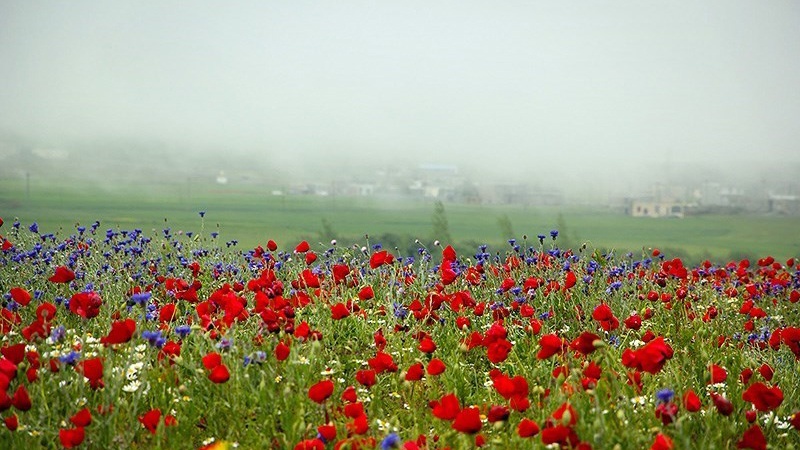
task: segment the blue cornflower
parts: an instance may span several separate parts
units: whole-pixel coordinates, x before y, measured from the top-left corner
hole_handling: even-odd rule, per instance
[[[34,222],[29,226],[29,230],[34,233],[38,233],[38,224],[35,222]]]
[[[253,360],[258,363],[263,363],[265,362],[267,358],[267,354],[263,351],[256,351],[253,356]]]
[[[50,337],[54,344],[55,343],[60,341],[65,338],[66,332],[66,328],[62,325],[52,329]]]
[[[198,213],[201,218],[205,216],[204,215],[206,214],[206,211],[199,211],[199,213]]]
[[[402,444],[402,441],[398,434],[394,433],[390,433],[382,440],[381,445],[381,450],[386,450],[395,448],[399,448]]]
[[[80,353],[75,351],[71,351],[69,354],[63,355],[59,357],[59,361],[65,364],[69,365],[73,365],[77,363],[80,358]]]
[[[210,234],[212,238],[216,239],[218,237],[219,233],[217,232],[211,232],[211,234]]]
[[[161,330],[152,331],[146,330],[142,332],[142,337],[146,339],[151,345],[157,348],[161,348],[166,343],[166,339],[162,335]]]
[[[228,338],[223,338],[216,344],[216,348],[217,348],[223,351],[228,350],[230,349],[232,345],[232,341]]]
[[[554,230],[556,229],[552,230],[551,229],[550,234],[551,238],[554,240],[556,239],[559,233],[558,230]]]
[[[674,397],[675,393],[672,389],[666,388],[660,390],[656,393],[656,397],[659,402],[664,403],[669,403],[672,399]]]
[[[402,304],[395,302],[393,305],[394,312],[394,316],[399,319],[404,319],[408,316],[408,311]]]
[[[141,305],[143,305],[148,302],[151,297],[151,293],[149,292],[141,292],[139,293],[134,293],[131,297],[131,301],[136,304]]]
[[[191,327],[188,325],[183,325],[177,326],[174,330],[174,331],[180,338],[184,338],[189,335],[191,331]]]

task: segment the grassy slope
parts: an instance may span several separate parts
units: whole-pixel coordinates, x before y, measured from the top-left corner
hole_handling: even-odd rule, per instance
[[[353,242],[364,243],[363,234],[377,235],[394,233],[411,241],[416,238],[426,241],[431,238],[432,202],[370,198],[315,197],[309,196],[272,196],[270,187],[258,185],[228,186],[189,184],[185,181],[141,186],[126,184],[111,187],[72,182],[32,182],[27,196],[23,180],[0,180],[0,216],[10,223],[17,216],[25,226],[36,220],[42,232],[71,233],[76,223],[87,225],[96,220],[101,220],[101,228],[128,228],[188,230],[199,232],[202,224],[204,234],[219,230],[223,240],[237,239],[243,247],[252,247],[271,238],[287,247],[302,238],[319,239],[323,218],[347,245]],[[557,227],[573,245],[586,242],[594,248],[639,251],[643,248],[660,247],[668,253],[696,260],[707,258],[723,260],[740,255],[759,257],[770,254],[782,260],[800,254],[800,217],[736,216],[703,216],[680,219],[645,219],[628,217],[600,208],[539,208],[515,206],[489,206],[446,204],[446,210],[451,232],[456,242],[487,243],[494,247],[505,245],[497,220],[507,214],[518,240],[526,233],[532,238]],[[197,215],[200,210],[208,211],[204,221]]]

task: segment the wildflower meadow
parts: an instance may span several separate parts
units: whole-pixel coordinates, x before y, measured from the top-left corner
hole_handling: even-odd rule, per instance
[[[0,219],[0,391],[0,448],[352,449],[539,448],[582,449],[788,449],[800,447],[800,279],[794,259],[778,260],[766,255],[756,260],[705,261],[695,266],[653,248],[636,254],[616,254],[587,247],[561,248],[558,230],[543,230],[508,241],[502,248],[478,247],[466,255],[444,242],[416,243],[417,251],[409,255],[364,237],[362,242],[265,242],[249,249],[204,228],[205,212],[198,213],[197,231],[108,228],[97,221],[53,234],[34,223]]]

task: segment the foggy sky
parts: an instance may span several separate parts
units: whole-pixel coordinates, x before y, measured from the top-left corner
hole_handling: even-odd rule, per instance
[[[0,134],[23,136],[50,146],[96,139],[133,139],[167,143],[167,148],[237,154],[295,168],[312,159],[318,165],[401,159],[412,162],[446,163],[481,168],[489,172],[541,176],[549,171],[581,177],[596,172],[607,178],[653,170],[664,164],[731,161],[745,172],[754,159],[777,167],[800,162],[800,3],[793,1],[592,1],[570,2],[518,1],[402,1],[398,2],[354,1],[269,1],[260,2],[88,1],[48,2],[6,1],[0,3]]]

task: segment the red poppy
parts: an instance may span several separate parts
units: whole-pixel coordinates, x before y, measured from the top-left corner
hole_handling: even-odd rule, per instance
[[[354,434],[359,435],[367,433],[369,427],[369,423],[366,414],[361,414],[353,419],[353,421],[347,424],[347,428],[350,432]]]
[[[339,320],[348,317],[350,314],[350,312],[345,304],[341,302],[338,302],[330,307],[331,315],[334,320]]]
[[[429,375],[435,376],[439,375],[445,371],[446,367],[444,362],[437,358],[433,358],[428,364],[426,371]]]
[[[619,325],[619,321],[614,315],[610,307],[606,303],[602,303],[593,310],[592,317],[595,320],[599,322],[602,329],[609,332],[615,330]]]
[[[426,336],[420,341],[418,348],[421,352],[426,353],[431,353],[437,349],[435,342],[431,339]]]
[[[295,445],[294,450],[325,450],[325,444],[319,438],[315,438],[301,441]]]
[[[376,370],[378,374],[385,372],[395,372],[398,370],[398,366],[395,364],[391,355],[382,351],[377,351],[376,356],[368,360],[369,366]]]
[[[222,359],[220,354],[216,352],[210,352],[201,358],[202,363],[207,370],[211,370],[218,366],[222,364]]]
[[[733,404],[726,398],[716,393],[711,393],[712,401],[714,405],[718,412],[724,416],[729,416],[733,411]]]
[[[461,410],[459,401],[455,394],[447,394],[438,401],[432,401],[432,414],[436,417],[443,420],[454,420]]]
[[[63,447],[70,449],[75,447],[81,444],[84,440],[85,436],[85,432],[83,427],[75,427],[77,428],[63,429],[59,429],[59,438]]]
[[[674,353],[673,349],[664,341],[663,337],[658,337],[651,341],[641,348],[635,351],[626,348],[622,355],[622,363],[627,367],[638,369],[653,374],[658,373],[663,367],[667,360],[671,359]]]
[[[344,415],[349,418],[355,418],[359,416],[364,415],[364,408],[362,402],[357,402],[346,405],[344,409]]]
[[[327,424],[318,426],[317,429],[318,434],[327,442],[333,441],[336,437],[337,432],[334,423],[329,423]]]
[[[415,363],[410,366],[405,375],[405,381],[418,381],[423,377],[424,373],[423,363]]]
[[[555,411],[553,412],[552,417],[556,422],[569,427],[573,427],[577,423],[578,417],[577,413],[571,404],[565,402]]]
[[[55,316],[57,311],[56,306],[49,302],[44,302],[37,307],[36,314],[38,320],[44,323],[47,323],[52,320]]]
[[[683,404],[687,411],[692,412],[696,412],[700,410],[702,406],[700,399],[697,395],[693,390],[689,389],[683,396]]]
[[[11,431],[16,431],[19,425],[18,418],[16,414],[11,414],[11,415],[4,418],[4,423],[8,430]]]
[[[103,303],[101,297],[95,292],[90,291],[86,292],[80,292],[75,294],[70,298],[69,305],[70,311],[84,318],[89,319],[95,317],[99,314],[99,310]]]
[[[79,363],[76,367],[88,380],[92,389],[97,389],[105,386],[102,379],[103,375],[103,359],[99,357],[89,359],[85,360]]]
[[[762,377],[767,381],[771,381],[774,375],[774,371],[767,363],[761,365],[758,369],[758,370]]]
[[[756,382],[743,392],[742,396],[743,400],[752,403],[757,410],[762,412],[771,411],[777,408],[782,402],[784,398],[782,390],[777,385],[769,388],[761,382]]]
[[[355,389],[353,386],[349,386],[342,392],[341,397],[342,401],[348,403],[355,403],[357,400],[357,394]]]
[[[213,382],[219,384],[227,382],[230,378],[230,374],[228,368],[224,364],[220,364],[209,371],[208,378]]]
[[[749,384],[751,378],[754,373],[752,369],[748,368],[744,368],[740,374],[739,379],[742,384],[745,385]]]
[[[19,344],[7,345],[0,348],[0,354],[7,359],[7,360],[15,365],[22,363],[25,357],[25,352],[26,344],[20,342]],[[11,379],[16,375],[16,367],[11,370],[3,370],[3,360],[0,358],[0,373],[5,372]]]
[[[639,330],[641,326],[642,322],[641,317],[637,314],[633,314],[624,320],[625,326],[630,329],[635,330]]]
[[[382,250],[372,254],[370,258],[370,268],[375,269],[385,264],[391,264],[394,260],[393,256],[386,250]]]
[[[442,284],[446,286],[452,284],[456,280],[457,276],[456,272],[452,268],[449,261],[443,261],[440,267],[440,272],[441,280]]]
[[[758,424],[754,424],[747,430],[744,433],[741,440],[737,442],[737,449],[767,450],[767,442],[762,430]]]
[[[537,423],[532,420],[527,418],[523,418],[518,425],[517,432],[519,436],[524,438],[529,437],[535,436],[539,433],[540,429]]]
[[[795,429],[796,430],[800,430],[800,411],[797,411],[790,416],[790,423]]]
[[[577,280],[576,276],[573,271],[568,271],[566,275],[564,285],[564,289],[567,290],[571,288],[575,285]]]
[[[105,346],[124,343],[130,341],[136,329],[136,322],[130,318],[112,322],[110,331],[108,335],[99,339]]]
[[[313,288],[318,288],[321,286],[319,277],[315,274],[309,269],[306,269],[301,272],[302,284],[305,287],[315,289]]]
[[[366,286],[362,288],[361,288],[358,294],[359,299],[363,301],[368,300],[374,298],[374,291],[372,287],[370,286]]]
[[[510,399],[509,404],[515,411],[522,412],[526,411],[530,406],[530,401],[527,396],[515,395]]]
[[[727,379],[727,370],[715,364],[710,364],[710,372],[711,376],[710,381],[711,384],[724,383]]]
[[[674,447],[673,441],[667,436],[661,433],[658,433],[655,438],[653,443],[650,448],[650,450],[672,450]]]
[[[310,251],[305,254],[305,261],[306,265],[310,265],[317,260],[317,254],[312,251]]]
[[[334,388],[334,383],[330,380],[326,379],[318,382],[309,388],[308,397],[313,401],[320,404],[324,402],[326,399],[332,395]]]
[[[159,311],[159,317],[158,315],[159,322],[164,323],[170,322],[178,318],[176,311],[176,303],[168,303],[161,307]]]
[[[671,402],[665,403],[660,403],[656,406],[655,410],[655,414],[656,418],[660,419],[664,425],[668,425],[672,423],[676,420],[678,412],[678,407],[675,403]]]
[[[287,344],[282,341],[279,341],[274,350],[274,353],[278,361],[283,361],[287,359],[290,353],[290,348]]]
[[[452,428],[460,432],[471,434],[477,433],[481,429],[482,425],[479,408],[475,407],[468,407],[460,411],[456,416],[452,424]]]
[[[602,342],[599,337],[595,334],[588,332],[584,331],[575,339],[570,343],[570,348],[584,355],[588,355],[597,349],[595,345],[596,341],[600,343]]]
[[[162,413],[160,409],[155,408],[138,417],[139,422],[152,434],[156,434],[157,429],[162,417]],[[166,415],[164,422],[164,426],[172,426],[177,425],[177,419],[171,415]]]
[[[359,383],[368,388],[372,386],[376,383],[376,374],[375,370],[369,369],[365,370],[360,370],[356,372],[356,379]]]
[[[545,445],[556,444],[556,443],[563,447],[575,447],[579,443],[580,439],[571,427],[560,425],[548,426],[541,430],[541,440]]]
[[[310,250],[310,246],[308,242],[304,240],[303,240],[295,247],[294,251],[297,253],[304,253]]]
[[[15,407],[18,411],[27,411],[31,409],[31,399],[26,388],[24,384],[20,384],[17,388],[14,394],[11,398],[11,405]]]
[[[77,427],[84,427],[90,425],[92,421],[92,416],[90,411],[88,408],[84,408],[74,415],[69,419],[71,423]]]
[[[512,349],[512,344],[508,340],[504,339],[500,339],[488,345],[487,350],[487,356],[489,360],[493,363],[498,364],[506,360],[509,354]]]
[[[27,306],[31,299],[31,295],[28,291],[23,288],[19,287],[14,288],[10,289],[10,295],[14,301],[22,306]]]
[[[8,409],[12,406],[12,401],[11,396],[8,395],[7,390],[9,380],[3,376],[4,377],[0,377],[0,413]]]
[[[541,337],[539,341],[540,349],[536,355],[537,359],[546,359],[554,355],[563,351],[567,347],[568,343],[554,334],[548,334]]]
[[[75,279],[75,274],[72,270],[65,266],[56,267],[55,272],[48,280],[55,283],[68,283]]]
[[[487,414],[487,418],[488,422],[492,423],[499,422],[507,420],[510,414],[509,408],[501,405],[492,405],[489,409]]]
[[[344,264],[334,264],[331,270],[333,277],[335,283],[338,284],[345,280],[350,273],[350,267]]]

